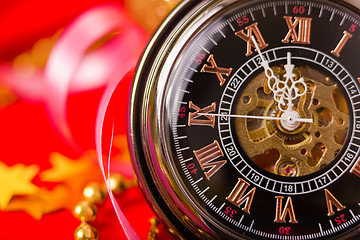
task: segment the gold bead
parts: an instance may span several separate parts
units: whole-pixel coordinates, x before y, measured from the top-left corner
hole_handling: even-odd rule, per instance
[[[159,231],[157,227],[159,223],[159,220],[156,218],[154,217],[150,219],[151,226],[148,233],[148,238],[146,239],[151,240],[156,240],[159,233]]]
[[[159,224],[159,220],[156,218],[154,217],[150,219],[150,222],[151,226],[155,226],[155,227]]]
[[[92,203],[88,201],[83,201],[76,205],[73,212],[75,217],[77,217],[80,221],[85,222],[93,221],[95,219],[97,212],[97,207]]]
[[[85,187],[83,191],[83,194],[86,199],[87,200],[93,203],[98,204],[104,202],[105,198],[106,200],[107,195],[106,188],[105,190],[104,186],[98,183],[91,183]]]
[[[110,187],[114,194],[117,194],[123,191],[124,190],[136,185],[135,181],[127,179],[123,176],[120,174],[114,174],[110,177],[109,181]]]
[[[92,227],[88,224],[87,223],[83,223],[75,230],[74,235],[74,239],[77,240],[97,240],[98,238],[98,234],[96,229]]]

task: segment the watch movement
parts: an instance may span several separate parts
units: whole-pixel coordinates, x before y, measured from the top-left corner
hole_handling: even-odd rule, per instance
[[[345,1],[315,0],[219,0],[215,1],[183,1],[161,26],[150,42],[140,61],[134,78],[129,113],[130,124],[129,129],[131,149],[135,171],[145,195],[154,209],[176,238],[183,239],[283,239],[296,240],[319,239],[359,239],[360,211],[360,10]]]

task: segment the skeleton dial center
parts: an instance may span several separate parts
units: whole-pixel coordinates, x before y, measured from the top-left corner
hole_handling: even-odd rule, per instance
[[[199,34],[194,35],[182,52],[170,79],[169,89],[165,99],[168,104],[165,118],[168,123],[167,138],[171,141],[173,159],[171,163],[173,170],[189,199],[205,219],[237,237],[261,237],[265,239],[313,239],[336,236],[358,226],[360,219],[360,192],[357,187],[360,182],[360,96],[359,85],[360,69],[356,64],[360,51],[359,16],[342,6],[322,1],[254,1],[249,3],[234,6],[218,14],[212,22],[202,28]]]

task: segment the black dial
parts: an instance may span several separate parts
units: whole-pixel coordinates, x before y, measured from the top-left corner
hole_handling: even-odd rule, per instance
[[[179,41],[173,47],[176,51],[169,51],[167,63],[163,64],[154,57],[153,72],[159,72],[157,80],[151,83],[163,92],[152,93],[149,87],[133,93],[146,95],[141,101],[146,107],[138,105],[137,110],[142,109],[143,118],[156,120],[144,121],[146,134],[159,139],[153,141],[161,146],[148,151],[148,156],[155,155],[163,159],[154,164],[154,157],[147,157],[147,164],[153,166],[152,170],[140,170],[141,174],[149,171],[150,179],[164,185],[154,194],[162,193],[166,202],[173,201],[169,208],[185,214],[186,221],[191,222],[201,230],[189,230],[201,237],[207,238],[274,239],[346,239],[355,234],[360,222],[360,159],[360,96],[359,87],[360,71],[358,59],[360,55],[360,16],[356,9],[348,5],[319,0],[292,1],[288,0],[255,0],[251,1],[217,1],[207,13],[205,3],[199,9],[212,16],[203,21],[198,17],[195,31],[183,31]],[[174,188],[174,194],[167,195],[161,188]],[[167,182],[158,176],[159,172],[166,172]],[[152,141],[146,140],[146,144],[153,145]],[[144,98],[150,102],[144,104]]]

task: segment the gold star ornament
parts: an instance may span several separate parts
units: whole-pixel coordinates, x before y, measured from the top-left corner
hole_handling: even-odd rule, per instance
[[[27,195],[34,194],[38,192],[38,187],[31,182],[34,177],[39,173],[39,167],[35,165],[27,166],[21,164],[17,164],[11,167],[8,166],[0,161],[0,187],[1,191],[0,198],[0,209],[5,209],[14,195]]]

